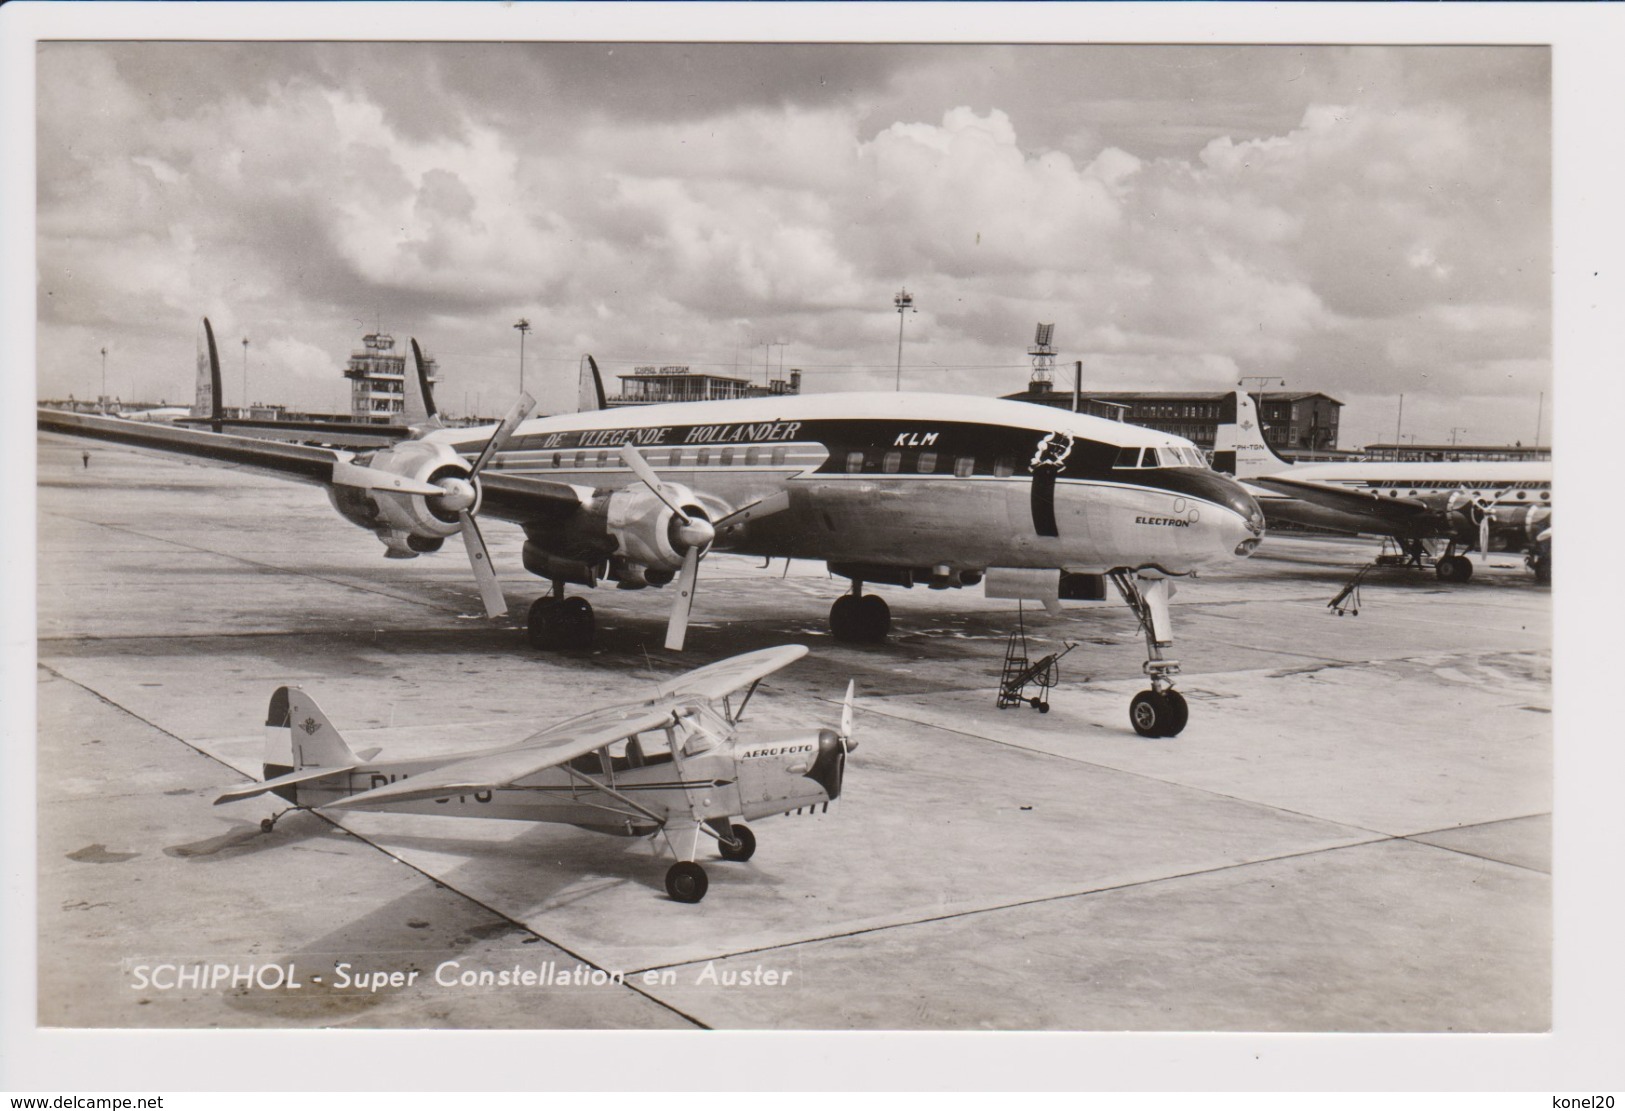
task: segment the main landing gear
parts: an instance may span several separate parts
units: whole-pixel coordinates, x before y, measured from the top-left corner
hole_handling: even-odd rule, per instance
[[[837,640],[853,643],[880,643],[888,635],[890,624],[890,610],[884,599],[878,596],[862,594],[862,581],[854,579],[850,593],[837,598],[830,611],[829,622],[831,631]]]
[[[1135,614],[1146,639],[1148,658],[1142,668],[1151,680],[1151,689],[1136,694],[1130,704],[1130,721],[1138,734],[1148,737],[1172,737],[1178,735],[1188,722],[1188,706],[1182,695],[1173,688],[1173,676],[1179,673],[1179,662],[1162,658],[1162,650],[1172,646],[1171,620],[1168,607],[1173,585],[1167,578],[1138,579],[1126,570],[1109,573],[1109,578]]]
[[[688,840],[687,851],[679,855],[685,857],[670,865],[665,877],[665,886],[668,894],[674,901],[686,903],[699,903],[708,891],[708,876],[704,868],[694,860],[700,832],[704,831],[717,839],[722,859],[733,862],[747,862],[755,852],[756,840],[751,830],[742,824],[730,824],[719,820],[696,823]]]
[[[584,598],[564,596],[564,582],[554,581],[552,594],[537,598],[530,607],[527,623],[527,639],[533,647],[549,651],[590,649],[594,638],[595,622],[591,605]]]
[[[1439,557],[1435,565],[1436,576],[1441,582],[1462,583],[1469,581],[1473,573],[1473,566],[1468,557],[1454,553],[1455,544],[1453,540],[1448,546],[1445,554]]]

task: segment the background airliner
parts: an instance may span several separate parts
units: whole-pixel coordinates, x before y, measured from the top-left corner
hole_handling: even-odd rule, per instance
[[[1540,582],[1551,581],[1551,465],[1549,461],[1353,462],[1291,464],[1267,445],[1252,397],[1239,390],[1227,402],[1215,440],[1214,467],[1243,479],[1271,520],[1394,539],[1414,566],[1432,559],[1439,580],[1466,581],[1472,574],[1472,563],[1456,549],[1522,551]],[[1433,555],[1438,540],[1446,545],[1442,554]]]

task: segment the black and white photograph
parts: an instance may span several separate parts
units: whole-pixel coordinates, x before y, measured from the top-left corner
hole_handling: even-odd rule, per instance
[[[7,797],[29,848],[16,869],[34,993],[17,1022],[37,1033],[261,1031],[925,1032],[1441,1036],[1453,1060],[1527,1064],[1565,1023],[1553,992],[1566,920],[1553,875],[1590,876],[1553,838],[1590,820],[1561,785],[1614,730],[1607,670],[1552,608],[1588,592],[1581,532],[1556,533],[1554,462],[1603,458],[1564,442],[1566,411],[1619,404],[1617,350],[1598,363],[1559,335],[1566,53],[1533,24],[1412,23],[1378,34],[1249,12],[1226,34],[1094,30],[1114,6],[876,5],[830,35],[758,10],[696,6],[703,33],[614,21],[615,6],[363,5],[281,28],[273,8],[197,13],[7,36],[27,105],[7,206],[24,190],[27,269],[8,264],[7,310],[36,422],[12,460],[32,500],[32,568],[9,604],[8,717]]]

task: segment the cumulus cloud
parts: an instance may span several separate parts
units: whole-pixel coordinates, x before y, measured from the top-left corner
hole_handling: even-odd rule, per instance
[[[1033,323],[1055,322],[1064,358],[1085,358],[1091,386],[1222,387],[1241,374],[1277,374],[1350,401],[1430,389],[1496,399],[1486,413],[1543,386],[1550,369],[1549,80],[1542,51],[1420,51],[1401,48],[985,48],[190,44],[47,44],[39,53],[40,392],[90,391],[103,337],[174,396],[186,393],[196,317],[208,312],[225,335],[250,335],[268,385],[285,384],[289,404],[333,405],[331,384],[361,329],[418,334],[438,352],[450,391],[497,399],[513,387],[516,318],[532,318],[532,371],[567,395],[583,347],[611,371],[650,361],[754,368],[785,353],[814,389],[890,386],[899,325],[890,296],[906,284],[920,309],[904,322],[908,385],[992,393],[1021,388]]]

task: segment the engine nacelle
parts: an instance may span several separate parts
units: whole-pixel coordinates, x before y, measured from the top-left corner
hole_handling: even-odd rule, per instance
[[[447,444],[428,441],[406,441],[367,456],[356,457],[353,466],[375,472],[439,486],[446,490],[445,496],[435,497],[380,488],[336,483],[328,488],[330,501],[343,518],[380,536],[389,558],[412,558],[421,553],[438,550],[446,538],[460,533],[459,510],[477,512],[481,496],[476,482],[469,479],[470,465]]]
[[[625,562],[658,572],[679,570],[689,549],[697,547],[703,557],[714,537],[709,514],[690,489],[676,484],[664,484],[663,489],[667,497],[682,509],[693,523],[686,526],[665,502],[644,486],[615,491],[607,498],[606,529],[617,545],[617,553]]]

